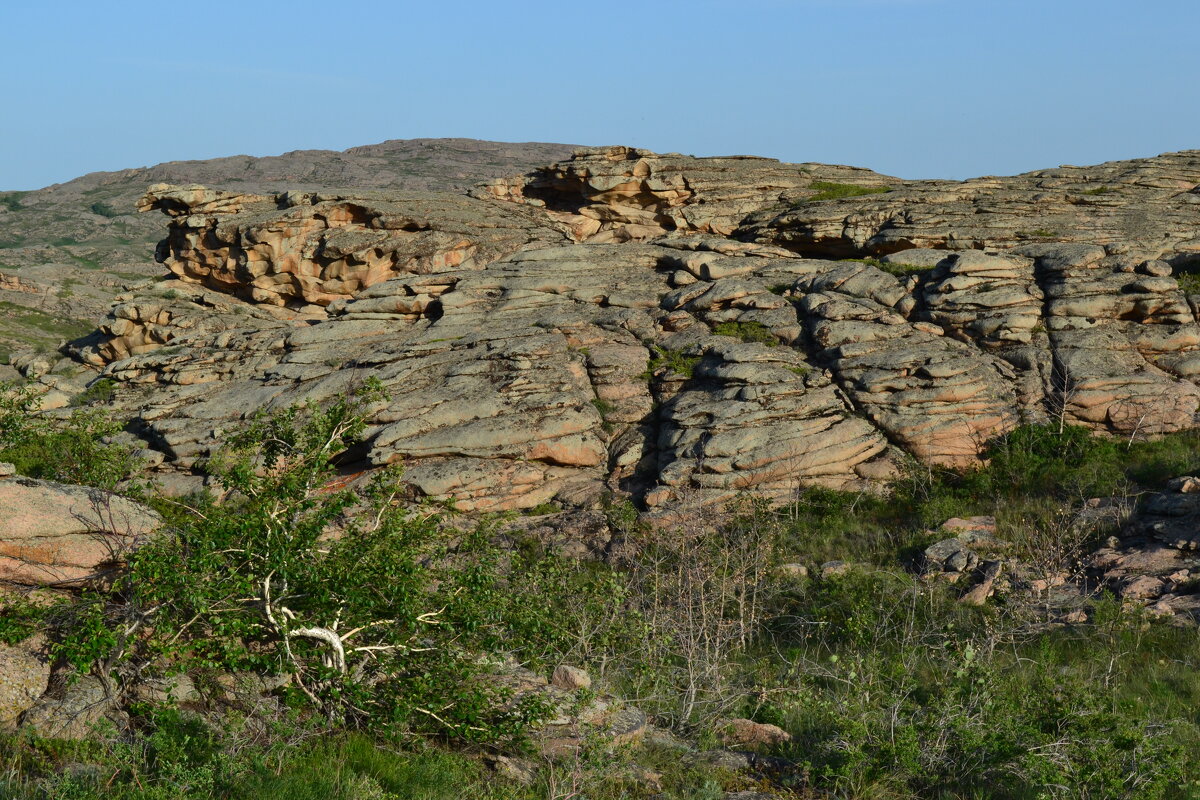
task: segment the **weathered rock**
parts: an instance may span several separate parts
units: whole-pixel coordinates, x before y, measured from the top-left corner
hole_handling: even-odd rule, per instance
[[[1200,544],[1200,495],[1196,491],[1200,481],[1190,475],[1169,481],[1166,492],[1145,497],[1122,528],[1120,536],[1110,538],[1107,545],[1089,556],[1087,566],[1100,581],[1127,601],[1154,607],[1160,612],[1191,622],[1200,622],[1200,556],[1196,551]]]
[[[156,184],[139,203],[139,210],[160,209],[173,218],[168,238],[161,243],[156,257],[179,278],[266,304],[284,306],[324,305],[399,274],[425,274],[480,267],[535,240],[562,240],[547,221],[515,205],[475,202],[456,195],[419,194],[395,197],[317,193],[286,193],[273,198],[212,191],[200,186],[177,187]]]
[[[585,671],[579,668],[567,665],[559,665],[554,670],[550,682],[552,686],[569,691],[590,688],[592,683],[590,675]]]
[[[163,254],[177,278],[124,296],[92,338],[72,350],[118,383],[112,405],[133,415],[140,448],[162,454],[155,471],[184,486],[194,463],[214,453],[229,430],[257,411],[340,396],[369,376],[381,380],[387,398],[369,410],[362,470],[401,461],[415,494],[454,499],[464,511],[530,508],[553,501],[563,507],[595,509],[614,491],[656,511],[694,493],[711,504],[747,491],[783,502],[806,484],[861,490],[897,475],[897,445],[924,462],[958,467],[976,465],[988,442],[1024,421],[1061,422],[1134,439],[1190,428],[1200,407],[1200,325],[1161,255],[1083,233],[1125,222],[1090,222],[1058,244],[1045,237],[1018,237],[992,252],[882,246],[851,251],[819,231],[810,249],[782,222],[817,209],[856,203],[952,204],[968,190],[937,183],[905,184],[864,171],[746,159],[696,159],[614,147],[584,152],[565,162],[468,196],[315,192],[243,196],[195,187],[155,187],[144,203],[172,216]],[[1167,191],[1159,173],[1189,174],[1192,154],[1112,169],[1142,188],[1086,196],[1121,202],[1076,212],[1125,214],[1143,190],[1165,209],[1190,203]],[[847,225],[872,240],[871,225],[909,226],[903,244],[948,248],[950,240],[911,233],[937,227],[935,209],[882,223],[869,215]],[[818,199],[830,181],[894,190],[835,201]],[[845,262],[799,257],[795,252],[835,254],[890,253],[883,262]],[[741,219],[782,201],[797,206],[786,214]]]
[[[148,509],[119,496],[97,490],[20,477],[0,479],[0,580],[27,585],[77,584],[100,576],[120,562],[131,549],[146,539],[159,525],[159,517]]]
[[[673,230],[729,236],[750,213],[776,204],[785,193],[795,197],[815,196],[821,189],[809,187],[816,181],[844,181],[882,187],[899,181],[864,169],[816,164],[783,164],[772,159],[752,157],[698,158],[676,154],[659,154],[627,147],[577,149],[571,160],[536,170],[528,176],[495,181],[479,193],[544,208],[553,217],[568,225],[576,241],[627,241],[651,238]]]
[[[791,740],[791,735],[781,728],[775,725],[767,723],[759,723],[745,718],[733,718],[720,721],[717,724],[723,744],[727,746],[742,747],[775,746]]]
[[[1200,197],[1194,190],[1200,182],[1200,151],[1186,151],[1145,159],[1108,163],[1090,167],[1063,167],[1010,177],[987,177],[964,181],[914,181],[890,183],[891,192],[815,202],[786,202],[758,212],[739,229],[739,236],[782,245],[802,254],[842,258],[888,254],[917,247],[950,250],[1006,249],[1033,242],[1085,242],[1140,258],[1187,262],[1200,251],[1195,230],[1195,216]]]
[[[39,635],[11,645],[0,644],[0,728],[7,728],[15,724],[19,717],[37,701],[46,690],[51,671],[44,638]]]
[[[47,692],[21,716],[19,724],[46,738],[75,739],[88,738],[112,707],[114,699],[97,676],[88,675],[75,676],[70,680],[65,674],[55,675]]]
[[[989,560],[981,564],[979,582],[959,598],[960,602],[969,605],[980,606],[984,605],[988,597],[992,594],[1003,567],[1003,562],[999,560]]]

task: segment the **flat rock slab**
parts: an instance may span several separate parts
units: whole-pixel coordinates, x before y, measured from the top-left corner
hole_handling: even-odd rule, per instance
[[[56,585],[83,581],[119,562],[135,546],[146,539],[160,525],[160,518],[151,510],[117,495],[98,490],[21,477],[0,478],[0,580],[25,585]]]

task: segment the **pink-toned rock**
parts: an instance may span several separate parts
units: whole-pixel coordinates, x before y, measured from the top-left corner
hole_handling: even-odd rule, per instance
[[[551,685],[561,689],[570,690],[585,689],[590,688],[592,682],[589,673],[579,668],[567,665],[559,665],[554,670],[551,680]]]
[[[1161,596],[1165,590],[1165,586],[1162,581],[1157,578],[1149,576],[1140,576],[1133,579],[1120,590],[1121,596],[1127,599],[1152,599]]]
[[[996,534],[996,520],[994,516],[976,516],[967,518],[951,518],[941,525],[942,530],[960,538],[981,536],[992,537]]]
[[[772,724],[755,722],[751,720],[742,718],[725,719],[719,724],[721,741],[728,746],[752,747],[757,746],[774,746],[791,740],[791,735],[781,728]]]
[[[32,706],[45,691],[50,677],[50,664],[45,652],[45,641],[40,635],[12,645],[0,644],[0,729],[13,725],[24,711]],[[0,606],[5,601],[0,598]]]
[[[1200,478],[1189,476],[1184,476],[1169,481],[1167,485],[1168,489],[1185,494],[1196,493],[1200,493]]]
[[[0,580],[25,585],[47,585],[79,582],[102,573],[123,559],[129,551],[153,532],[160,522],[159,517],[148,509],[119,496],[98,490],[20,477],[0,479]]]

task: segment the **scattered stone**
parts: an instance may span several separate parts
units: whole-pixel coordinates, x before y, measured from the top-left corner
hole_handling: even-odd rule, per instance
[[[974,569],[979,563],[979,557],[972,551],[958,538],[942,540],[928,547],[923,553],[925,574],[950,573],[962,573]]]
[[[559,665],[554,669],[550,683],[554,687],[571,691],[590,688],[593,681],[587,672],[577,667],[566,665]]]
[[[46,690],[50,676],[50,666],[43,637],[39,635],[11,645],[0,644],[0,729],[11,727],[26,710],[32,706]]]
[[[998,560],[990,560],[982,563],[979,582],[960,598],[960,602],[969,605],[980,606],[984,605],[988,597],[993,593],[996,581],[1001,573],[1003,562]]]
[[[12,463],[6,462],[0,462],[0,477],[8,477],[16,474],[16,467]]]
[[[54,677],[48,690],[20,717],[20,724],[43,737],[67,739],[83,739],[92,734],[96,725],[100,723],[113,704],[113,699],[98,677],[90,675],[75,676],[73,680],[61,674]]]
[[[777,566],[776,571],[780,577],[790,580],[801,580],[806,579],[809,575],[809,570],[804,564],[796,563],[787,563]]]
[[[529,761],[496,753],[485,753],[482,758],[498,775],[507,780],[524,785],[531,785],[537,777],[537,767]]]
[[[1139,576],[1134,578],[1121,588],[1120,594],[1124,599],[1142,600],[1159,598],[1164,592],[1166,587],[1163,582],[1157,578],[1149,576]]]
[[[820,570],[820,575],[822,579],[827,579],[845,574],[851,570],[853,565],[848,562],[837,560],[822,563]]]
[[[1188,476],[1173,479],[1167,482],[1167,490],[1185,494],[1200,493],[1200,478]]]
[[[775,725],[767,723],[760,723],[744,718],[731,718],[716,723],[722,743],[728,746],[747,747],[765,746],[770,747],[784,743],[791,740],[791,735],[781,728]]]

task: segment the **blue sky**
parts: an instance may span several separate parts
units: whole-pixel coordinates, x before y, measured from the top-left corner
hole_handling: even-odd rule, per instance
[[[1200,147],[1200,3],[1191,0],[711,0],[570,3],[512,0],[359,3],[292,2],[68,2],[0,0],[0,190],[35,188],[93,171],[237,154],[270,155],[305,147],[339,149],[395,138],[457,136],[514,141],[622,144],[700,155],[757,154],[789,160],[851,163],[910,178],[1007,174],[1065,163],[1084,164]]]

